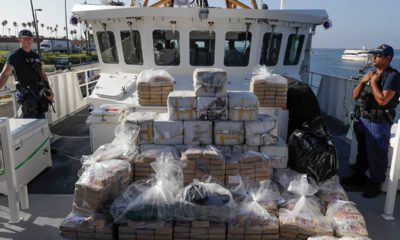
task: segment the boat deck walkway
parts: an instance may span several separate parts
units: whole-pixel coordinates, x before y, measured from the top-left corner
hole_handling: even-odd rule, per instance
[[[30,183],[28,187],[30,205],[29,209],[22,211],[23,220],[18,224],[8,224],[9,213],[7,206],[7,196],[0,196],[0,240],[7,239],[27,240],[36,239],[46,240],[49,239],[60,239],[58,228],[64,217],[68,215],[71,210],[73,197],[74,184],[78,178],[77,173],[81,166],[80,159],[82,155],[90,154],[90,146],[88,126],[85,123],[87,116],[87,108],[51,127],[54,138],[52,142],[52,147],[57,149],[57,154],[52,156],[53,162],[53,167],[45,170]],[[395,240],[399,239],[400,233],[400,192],[398,195],[394,216],[397,220],[389,221],[384,220],[381,216],[383,209],[386,195],[383,193],[378,197],[374,199],[366,199],[362,197],[361,189],[346,189],[351,201],[357,203],[359,209],[365,217],[370,237],[375,240]],[[348,166],[348,158],[350,151],[350,145],[345,136],[347,132],[345,128],[331,119],[327,119],[331,134],[338,150],[338,154],[340,162],[339,171],[339,176],[347,176],[351,174],[351,170]]]

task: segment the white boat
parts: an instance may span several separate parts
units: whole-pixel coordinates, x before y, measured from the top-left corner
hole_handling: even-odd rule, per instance
[[[343,54],[342,56],[342,60],[355,61],[365,61],[365,63],[368,59],[368,50],[365,50],[364,48],[362,49],[357,49],[359,50],[351,49],[346,49]]]

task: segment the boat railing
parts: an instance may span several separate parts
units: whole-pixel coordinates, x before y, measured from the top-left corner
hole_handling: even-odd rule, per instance
[[[15,97],[16,90],[14,89],[8,89],[10,90],[0,91],[0,97],[11,97],[13,108],[13,116],[16,117],[17,117],[17,108],[16,95]]]
[[[309,72],[309,76],[308,83],[311,88],[317,97],[322,111],[326,114],[336,119],[344,125],[348,127],[351,123],[351,114],[353,110],[354,106],[354,101],[352,98],[352,94],[354,86],[356,82],[354,79],[345,78],[322,73],[314,72]]]

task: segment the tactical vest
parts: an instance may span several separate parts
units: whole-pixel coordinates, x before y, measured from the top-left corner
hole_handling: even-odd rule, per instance
[[[28,87],[28,86],[32,89],[36,91],[40,90],[42,87],[42,81],[41,64],[39,56],[35,53],[31,52],[27,53],[21,48],[15,52],[21,61],[17,66],[14,66],[14,74],[16,81],[24,87]]]
[[[371,110],[389,110],[389,111],[392,115],[395,114],[395,110],[397,106],[399,103],[399,93],[396,91],[395,95],[393,97],[386,105],[382,106],[381,107],[375,99],[372,93],[372,88],[370,84],[370,82],[368,82],[364,87],[363,91],[361,92],[358,104],[360,107],[361,112],[371,112]],[[389,73],[395,72],[399,75],[399,72],[391,67],[389,67],[383,71],[378,80],[378,86],[381,91],[382,91],[382,80],[383,82]]]

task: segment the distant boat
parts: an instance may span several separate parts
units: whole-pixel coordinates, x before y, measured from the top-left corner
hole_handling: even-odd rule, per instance
[[[367,61],[368,59],[368,50],[366,50],[363,46],[363,49],[346,49],[343,54],[342,56],[342,60],[357,61]]]

